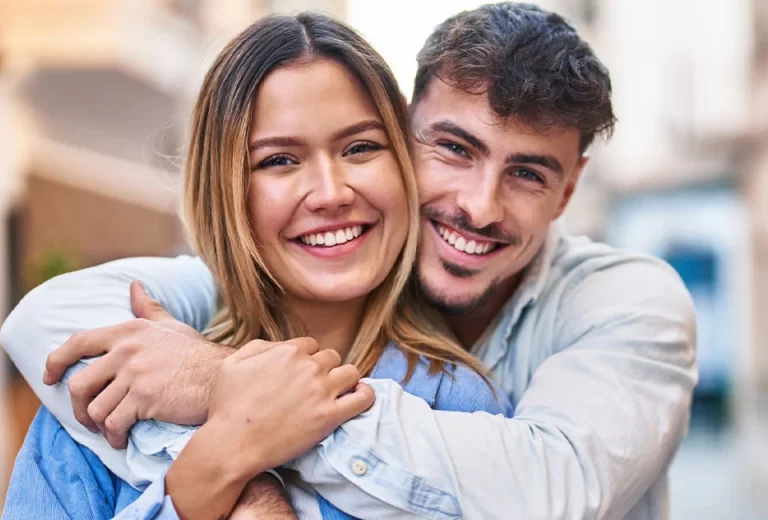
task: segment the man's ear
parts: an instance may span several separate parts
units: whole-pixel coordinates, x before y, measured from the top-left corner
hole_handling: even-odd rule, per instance
[[[555,219],[559,218],[565,210],[575,190],[581,175],[588,162],[590,157],[587,153],[584,153],[579,160],[572,171],[570,172],[565,189],[562,200],[556,214]]]

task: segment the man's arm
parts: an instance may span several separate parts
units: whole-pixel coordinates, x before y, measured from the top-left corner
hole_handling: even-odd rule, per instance
[[[537,371],[512,421],[481,414],[434,412],[419,399],[402,392],[397,385],[372,380],[378,398],[371,411],[345,425],[295,463],[303,477],[335,505],[352,514],[396,518],[406,511],[447,519],[463,512],[469,518],[517,513],[529,518],[605,517],[620,516],[638,500],[668,462],[686,428],[691,394],[696,378],[694,355],[694,319],[689,297],[678,278],[654,264],[637,263],[591,275],[563,299],[560,326],[563,351],[547,360]],[[109,466],[112,452],[103,442],[97,452]]]
[[[31,291],[8,316],[0,330],[0,342],[37,395],[75,440],[96,452],[112,471],[135,487],[142,487],[149,483],[146,477],[148,465],[158,472],[166,471],[170,461],[158,461],[139,453],[133,458],[126,459],[126,452],[113,450],[101,435],[89,432],[74,417],[67,385],[48,386],[42,383],[47,356],[77,332],[118,324],[134,319],[129,298],[129,285],[135,279],[141,280],[150,294],[156,298],[171,315],[198,330],[202,330],[210,320],[216,308],[215,284],[209,271],[199,259],[185,256],[172,259],[158,258],[141,258],[121,260],[56,277]],[[189,429],[177,427],[175,434],[179,435]]]
[[[405,512],[436,518],[515,518],[540,519],[621,518],[634,506],[669,463],[687,429],[691,396],[697,377],[695,365],[695,313],[689,296],[676,274],[654,262],[638,260],[590,274],[563,296],[558,314],[556,340],[562,350],[540,364],[512,419],[480,413],[468,414],[435,411],[388,381],[367,381],[377,393],[375,404],[368,412],[342,425],[336,432],[291,465],[313,487],[336,506],[353,515],[397,519]]]

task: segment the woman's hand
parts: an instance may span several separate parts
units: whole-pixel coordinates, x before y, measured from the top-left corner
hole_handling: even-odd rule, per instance
[[[274,343],[257,340],[250,342],[222,362],[211,397],[207,427],[227,433],[226,441],[231,447],[231,452],[254,475],[281,465],[297,457],[318,443],[341,424],[367,410],[373,403],[375,395],[368,385],[358,384],[361,376],[357,368],[351,365],[340,366],[341,360],[338,352],[328,349],[320,351],[316,341],[310,338],[298,338],[287,342]]]
[[[216,518],[229,514],[247,484],[254,476],[292,460],[317,444],[341,424],[367,410],[373,403],[375,395],[370,387],[359,383],[360,373],[353,365],[340,366],[340,355],[332,350],[319,350],[317,342],[308,337],[277,343],[261,341],[250,342],[222,362],[211,396],[208,420],[192,438],[166,475],[166,488],[181,518]]]

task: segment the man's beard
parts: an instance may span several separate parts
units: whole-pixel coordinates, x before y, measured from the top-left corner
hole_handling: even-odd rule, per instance
[[[417,261],[416,270],[416,279],[418,283],[419,293],[419,297],[423,299],[439,312],[444,315],[449,316],[461,316],[470,315],[485,305],[497,291],[499,287],[499,281],[495,280],[478,296],[458,301],[449,301],[446,294],[430,286],[418,267]],[[455,277],[464,278],[470,277],[476,273],[460,266],[442,261],[443,268]]]

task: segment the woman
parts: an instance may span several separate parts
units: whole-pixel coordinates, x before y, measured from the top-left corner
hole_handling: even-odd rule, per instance
[[[224,305],[207,334],[214,341],[240,347],[255,339],[278,341],[305,335],[316,339],[322,349],[332,349],[359,371],[345,390],[352,390],[360,375],[396,379],[437,408],[450,410],[508,412],[510,408],[498,404],[478,362],[455,342],[434,316],[428,321],[414,298],[409,279],[416,251],[419,218],[416,185],[407,150],[407,108],[390,70],[376,52],[354,31],[337,21],[315,14],[266,18],[246,30],[221,52],[205,79],[193,114],[191,138],[185,172],[185,217],[192,242],[216,278]],[[50,518],[52,506],[59,514],[105,518],[119,512],[139,494],[114,476],[87,449],[78,447],[43,409],[30,432],[15,469],[4,517],[10,518],[31,507]],[[66,464],[65,474],[34,474],[37,468],[26,463],[54,445]],[[318,495],[316,509],[325,518],[344,516]],[[438,382],[448,376],[461,384],[418,387],[413,382],[431,378]],[[467,396],[474,396],[469,410]]]

